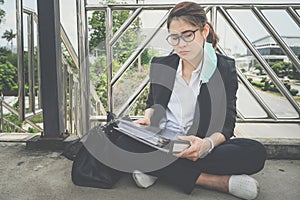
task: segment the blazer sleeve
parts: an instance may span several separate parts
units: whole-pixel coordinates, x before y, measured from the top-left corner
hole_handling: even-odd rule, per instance
[[[227,62],[228,66],[223,66],[227,68],[224,79],[224,81],[226,93],[227,104],[226,109],[226,116],[224,125],[222,130],[222,134],[224,135],[226,139],[228,139],[233,136],[233,134],[235,126],[237,112],[236,111],[236,103],[237,99],[236,95],[238,87],[237,72],[236,74],[235,61],[232,59],[228,59]]]
[[[150,86],[147,100],[146,101],[146,108],[145,109],[151,108],[152,107],[154,103],[152,91],[152,85],[150,82]]]
[[[150,86],[148,96],[146,102],[146,107],[145,109],[151,108],[154,104],[153,91],[153,87],[151,82],[151,78],[150,80]],[[150,73],[151,75],[151,71],[153,63],[157,62],[156,61],[156,57],[154,57],[151,62],[150,67]]]

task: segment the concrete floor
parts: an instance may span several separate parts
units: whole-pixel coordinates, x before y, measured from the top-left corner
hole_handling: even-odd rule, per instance
[[[27,150],[24,144],[20,143],[0,143],[0,200],[12,200],[16,199],[27,200],[70,200],[85,200],[89,199],[106,200],[132,199],[155,200],[162,199],[169,200],[185,199],[194,200],[210,200],[214,199],[219,200],[231,200],[238,199],[227,194],[220,193],[203,189],[199,187],[195,188],[191,195],[184,194],[174,187],[159,181],[153,186],[148,189],[140,189],[136,187],[130,176],[126,176],[117,183],[114,188],[109,190],[80,187],[74,185],[71,181],[71,170],[72,162],[68,160],[58,152],[51,152]],[[260,182],[261,190],[258,200],[300,200],[300,160],[267,160],[264,170],[253,176]]]

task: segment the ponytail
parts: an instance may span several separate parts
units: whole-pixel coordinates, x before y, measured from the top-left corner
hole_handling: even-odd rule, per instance
[[[207,23],[209,26],[209,33],[206,39],[207,42],[211,43],[214,49],[217,49],[217,43],[219,42],[219,38],[215,31],[214,30],[213,26],[208,22]]]

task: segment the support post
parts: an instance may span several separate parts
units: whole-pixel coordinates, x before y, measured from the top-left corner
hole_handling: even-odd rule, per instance
[[[39,43],[41,71],[41,82],[42,102],[44,125],[44,129],[43,138],[51,139],[58,138],[63,138],[65,130],[63,116],[64,118],[64,107],[62,85],[62,69],[61,50],[60,27],[60,17],[59,0],[37,0],[38,9],[38,13],[39,21],[38,25],[39,33]]]

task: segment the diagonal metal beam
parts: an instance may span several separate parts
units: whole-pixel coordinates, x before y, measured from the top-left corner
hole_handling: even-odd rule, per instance
[[[287,10],[288,13],[292,18],[298,26],[300,29],[300,17],[298,13],[291,7],[288,7]]]
[[[136,99],[146,87],[148,85],[149,81],[149,77],[146,77],[139,86],[136,90],[128,99],[123,105],[119,112],[117,114],[118,117],[124,114],[127,109],[133,104]]]
[[[300,62],[296,55],[295,54],[285,42],[275,29],[263,14],[257,7],[253,7],[252,10],[255,15],[257,18],[263,25],[270,34],[279,45],[281,48],[286,54],[290,60],[291,60],[295,67],[298,71],[300,74]]]
[[[112,47],[118,39],[122,34],[122,33],[126,31],[126,30],[131,24],[138,16],[141,12],[142,11],[142,7],[141,7],[137,9],[136,9],[134,13],[127,19],[117,31],[112,38],[109,43]]]
[[[272,80],[283,96],[285,96],[300,116],[300,107],[299,105],[286,88],[278,78],[274,71],[271,68],[259,52],[252,44],[239,27],[231,17],[227,11],[222,7],[219,7],[219,11],[227,22],[238,36],[251,52],[259,62],[266,71]]]
[[[14,108],[4,101],[1,103],[3,103],[3,107],[9,111],[16,115],[18,115],[18,110],[17,112]],[[42,128],[31,121],[28,119],[26,117],[24,121],[26,122],[36,129],[42,132],[43,130]]]
[[[242,83],[248,90],[255,99],[258,104],[259,102],[259,104],[263,110],[267,113],[268,117],[273,118],[271,119],[277,120],[277,116],[275,114],[256,91],[252,85],[245,77],[239,68],[236,67],[238,77]],[[219,46],[218,45],[218,49],[221,53],[226,55],[225,51]],[[245,119],[245,118],[239,111],[238,114],[241,119]]]
[[[135,51],[125,62],[121,68],[120,68],[111,81],[111,85],[113,86],[122,75],[134,61],[143,51],[144,49],[150,42],[153,38],[159,31],[160,29],[165,23],[166,22],[168,13],[163,17],[163,18],[159,24],[156,30],[151,34],[148,37],[142,45],[138,47]]]

